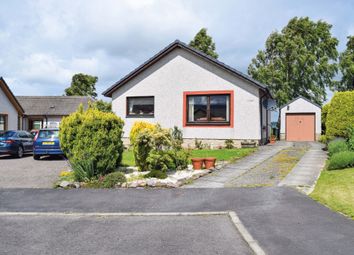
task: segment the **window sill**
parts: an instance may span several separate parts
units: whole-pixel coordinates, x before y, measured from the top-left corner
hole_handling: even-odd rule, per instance
[[[156,116],[152,115],[126,115],[126,118],[153,118]]]
[[[186,123],[186,127],[231,127],[231,124],[229,123],[213,123],[207,122],[205,123]]]

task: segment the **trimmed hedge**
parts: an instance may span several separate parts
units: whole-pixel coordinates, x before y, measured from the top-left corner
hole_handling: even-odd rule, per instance
[[[354,166],[354,152],[352,151],[343,151],[335,154],[330,158],[328,166],[328,170],[342,169],[352,167]]]
[[[108,113],[100,111],[91,107],[86,111],[84,111],[82,106],[80,106],[79,110],[62,119],[60,126],[59,136],[61,148],[69,159],[71,163],[75,164],[84,160],[92,163],[95,170],[94,176],[105,175],[113,171],[121,164],[123,149],[122,135],[124,122],[113,113]]]
[[[326,123],[327,119],[328,111],[330,107],[330,103],[326,103],[328,104],[323,105],[321,111],[321,117],[322,131],[324,135],[326,132]]]
[[[330,157],[339,152],[348,151],[349,149],[347,144],[346,141],[342,140],[334,140],[336,141],[331,141],[328,145],[328,149],[329,155]]]
[[[326,136],[333,137],[337,136],[338,137],[343,137],[348,138],[349,132],[349,128],[354,125],[354,91],[348,91],[344,92],[337,92],[333,97],[330,103],[327,116],[326,125]]]

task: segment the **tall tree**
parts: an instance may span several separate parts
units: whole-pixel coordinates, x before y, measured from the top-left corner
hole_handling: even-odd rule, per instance
[[[354,36],[348,36],[348,40],[346,45],[347,47],[345,51],[340,54],[339,61],[339,67],[342,74],[342,78],[339,84],[338,89],[338,90],[342,91],[347,90],[354,90]]]
[[[326,88],[334,88],[336,83],[333,79],[338,70],[336,62],[338,55],[337,49],[338,41],[331,33],[331,25],[323,21],[314,22],[307,17],[295,17],[279,32],[272,32],[266,41],[265,49],[259,51],[256,57],[252,61],[248,68],[248,73],[255,79],[267,85],[277,101],[278,106],[282,105],[299,96],[303,96],[321,105],[326,99]]]
[[[214,58],[218,58],[218,55],[215,50],[215,44],[213,41],[212,37],[207,34],[207,30],[206,28],[202,28],[195,36],[193,40],[190,41],[189,46],[190,46],[201,51],[210,56]]]
[[[65,95],[68,96],[89,96],[94,99],[98,96],[97,95],[95,85],[98,79],[96,76],[93,76],[81,73],[77,73],[79,74],[75,74],[72,78],[71,86],[65,89]]]
[[[110,102],[106,102],[102,100],[98,100],[94,102],[93,106],[97,109],[103,112],[112,112],[112,103]]]

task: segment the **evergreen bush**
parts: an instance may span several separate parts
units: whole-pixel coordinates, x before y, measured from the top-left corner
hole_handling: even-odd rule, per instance
[[[354,91],[347,91],[345,92],[337,92],[333,97],[330,104],[326,118],[326,135],[329,137],[343,137],[348,138],[349,134],[349,128],[354,126]]]
[[[113,113],[103,112],[91,107],[86,112],[81,105],[77,112],[75,112],[66,117],[64,117],[60,125],[60,129],[59,136],[61,148],[72,164],[79,164],[84,160],[90,162],[94,165],[95,169],[94,176],[105,175],[113,171],[121,164],[123,149],[122,135],[124,122]]]

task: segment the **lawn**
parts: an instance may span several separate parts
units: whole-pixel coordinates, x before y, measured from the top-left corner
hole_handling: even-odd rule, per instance
[[[248,155],[256,150],[255,148],[244,148],[240,149],[212,149],[192,150],[191,153],[191,157],[189,158],[200,157],[214,157],[218,159],[216,160],[223,161],[234,161],[238,159]],[[122,165],[129,166],[133,166],[134,164],[134,159],[133,152],[130,150],[125,150],[123,154],[123,158]]]
[[[309,195],[314,199],[319,202],[331,208],[332,210],[340,212],[354,219],[354,168],[350,168],[342,170],[330,170],[332,171],[325,170],[322,172],[320,177],[316,185],[315,190]]]

